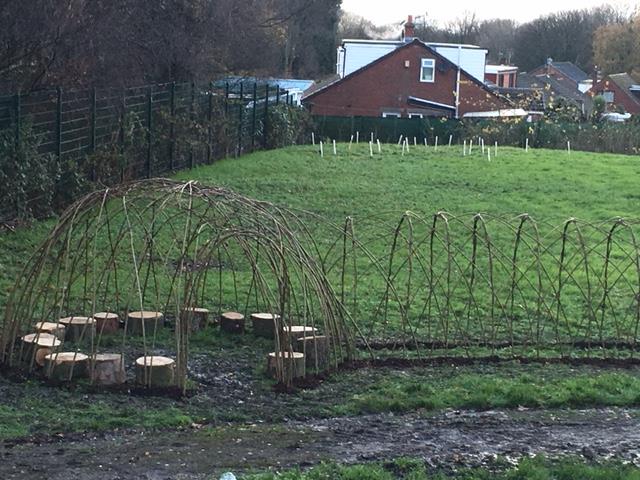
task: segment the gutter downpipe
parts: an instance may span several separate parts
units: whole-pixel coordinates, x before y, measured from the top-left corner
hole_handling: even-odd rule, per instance
[[[461,45],[458,45],[458,59],[456,85],[455,111],[455,116],[457,120],[459,117],[459,107],[460,99],[459,101],[460,91],[461,68],[460,64],[461,60]]]

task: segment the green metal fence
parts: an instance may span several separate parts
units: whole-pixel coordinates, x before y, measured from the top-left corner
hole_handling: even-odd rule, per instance
[[[26,131],[37,138],[39,153],[53,155],[58,162],[76,161],[81,168],[93,157],[94,164],[80,170],[86,173],[90,180],[106,183],[158,176],[177,170],[211,162],[229,155],[237,156],[262,148],[268,144],[270,132],[268,122],[271,107],[282,104],[293,105],[293,96],[287,91],[262,83],[234,83],[233,87],[222,82],[201,85],[193,83],[166,83],[121,89],[111,88],[68,90],[59,88],[0,97],[0,132],[15,132],[15,143],[19,148]],[[95,178],[106,170],[100,152],[119,153],[118,178]],[[14,212],[0,207],[0,220],[11,219]]]

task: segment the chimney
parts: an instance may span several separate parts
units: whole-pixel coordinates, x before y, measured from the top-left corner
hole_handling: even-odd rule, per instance
[[[598,82],[599,73],[598,71],[598,67],[599,66],[595,65],[593,70],[592,77],[592,88],[596,88],[595,87]]]
[[[407,42],[411,42],[415,37],[415,26],[413,22],[413,16],[409,14],[407,22],[405,22],[402,37],[403,37],[403,41]]]

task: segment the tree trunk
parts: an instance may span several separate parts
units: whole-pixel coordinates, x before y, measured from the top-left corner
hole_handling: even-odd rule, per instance
[[[252,322],[252,328],[254,335],[266,338],[274,338],[277,325],[280,316],[276,314],[266,313],[254,313],[250,315]]]
[[[190,332],[192,333],[200,331],[207,327],[209,322],[209,318],[210,310],[203,308],[191,307],[189,308],[185,308],[182,313],[182,320],[188,322],[190,326]]]
[[[283,329],[282,341],[285,348],[291,347],[295,348],[297,339],[299,338],[316,335],[318,331],[315,327],[305,326],[291,325],[293,326],[288,326]]]
[[[61,352],[59,353],[52,353],[45,356],[44,361],[45,373],[51,380],[65,381],[69,381],[75,378],[79,378],[88,376],[88,355],[77,352]]]
[[[124,383],[126,379],[126,375],[123,355],[119,354],[96,354],[95,357],[90,360],[90,376],[92,384],[101,385],[114,385]]]
[[[62,341],[65,339],[65,325],[61,323],[47,322],[39,322],[35,324],[35,329],[36,333],[45,333],[53,335],[57,338]]]
[[[236,312],[226,312],[222,314],[220,320],[220,326],[221,330],[230,333],[243,333],[245,329],[245,324],[244,315]]]
[[[279,381],[285,382],[292,379],[306,376],[305,375],[305,358],[304,354],[297,352],[288,352],[272,352],[268,354],[267,363],[267,368],[270,375],[274,378]]]
[[[96,330],[98,335],[103,334],[111,334],[115,333],[119,330],[120,324],[119,318],[118,314],[110,312],[97,312],[93,317],[96,321]]]
[[[329,366],[329,346],[328,337],[323,335],[317,335],[298,338],[295,343],[294,347],[296,351],[304,353],[306,361],[306,365],[307,371],[314,371],[318,372],[326,370]]]
[[[160,356],[144,356],[137,359],[135,363],[136,383],[142,385],[149,387],[166,387],[175,385],[175,361],[169,358]]]
[[[157,331],[164,326],[164,317],[161,312],[145,311],[136,311],[128,313],[127,331],[130,335],[141,336],[144,334],[147,338],[153,337]]]
[[[30,366],[33,360],[37,366],[43,366],[46,355],[55,352],[60,346],[63,343],[53,335],[45,333],[32,333],[22,337],[22,358],[23,362]]]
[[[92,341],[95,335],[95,326],[96,322],[93,318],[81,316],[73,316],[60,319],[59,322],[65,325],[65,336],[66,340],[76,342],[81,340]]]

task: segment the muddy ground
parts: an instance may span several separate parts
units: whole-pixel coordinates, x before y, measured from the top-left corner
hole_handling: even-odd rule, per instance
[[[103,480],[108,479],[211,479],[221,472],[309,465],[329,459],[348,463],[397,458],[403,456],[419,457],[434,468],[453,468],[464,466],[492,465],[498,455],[514,461],[523,456],[542,453],[552,456],[570,454],[583,455],[587,460],[616,458],[640,463],[640,419],[636,411],[613,409],[544,412],[534,411],[466,413],[449,412],[427,417],[416,415],[377,415],[307,421],[290,421],[280,425],[254,424],[232,429],[195,427],[159,433],[129,432],[125,434],[74,435],[18,444],[8,442],[1,446],[0,478],[7,479]]]

